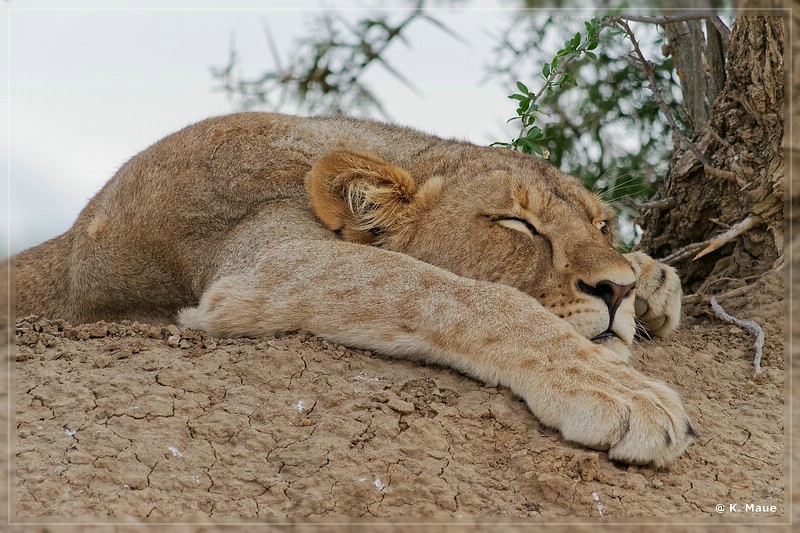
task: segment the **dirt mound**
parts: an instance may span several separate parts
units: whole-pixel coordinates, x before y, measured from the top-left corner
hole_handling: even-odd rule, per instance
[[[700,313],[668,340],[644,342],[635,348],[634,365],[679,390],[701,439],[668,470],[614,464],[603,454],[564,442],[556,432],[542,426],[508,390],[488,387],[449,370],[379,357],[368,352],[346,349],[304,333],[265,339],[216,339],[197,331],[132,323],[75,325],[29,317],[17,322],[13,403],[16,407],[15,478],[13,483],[15,519],[124,516],[199,519],[226,517],[600,517],[697,517],[717,515],[716,504],[725,505],[725,515],[760,522],[777,521],[784,512],[784,310],[782,277],[772,274],[740,299],[721,302],[731,311],[761,323],[766,335],[762,375],[753,379],[751,334]],[[763,507],[746,512],[746,503]]]

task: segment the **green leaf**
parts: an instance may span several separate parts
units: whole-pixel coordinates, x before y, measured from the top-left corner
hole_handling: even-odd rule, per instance
[[[523,93],[527,94],[530,92],[526,85],[520,81],[517,81],[516,84],[517,88]]]
[[[591,41],[587,47],[587,50],[594,50],[599,45],[599,41],[594,40],[592,41]]]
[[[530,128],[526,134],[524,138],[527,139],[532,140],[536,140],[542,137],[543,136],[542,131],[539,127],[533,126],[535,127]]]
[[[543,66],[542,71],[543,76],[546,78],[550,75],[550,65],[549,63],[545,63]]]
[[[552,70],[556,70],[558,66],[558,56],[556,56],[552,61],[550,65],[551,69]]]
[[[584,52],[586,56],[593,60],[597,60],[597,55],[591,52],[587,51]]]
[[[521,101],[527,99],[528,99],[528,97],[524,95],[520,94],[513,94],[508,96],[509,99],[513,99]]]
[[[518,145],[522,147],[524,153],[529,153],[534,152],[538,154],[538,155],[542,155],[542,151],[540,143],[534,141],[528,138],[522,138],[518,139],[519,143]]]

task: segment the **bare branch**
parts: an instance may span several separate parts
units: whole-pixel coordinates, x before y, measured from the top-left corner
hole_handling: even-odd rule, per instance
[[[648,78],[654,98],[671,127],[680,140],[683,146],[689,149],[703,165],[713,166],[711,162],[683,133],[678,126],[674,117],[671,111],[664,100],[660,90],[657,85],[654,71],[651,64],[645,57],[633,32],[627,22],[617,17],[614,21],[625,30],[632,44],[639,63],[640,63]]]
[[[706,248],[692,258],[694,260],[698,259],[717,249],[740,236],[754,227],[761,222],[761,217],[752,214],[720,235],[711,240]]]
[[[700,242],[690,244],[679,250],[661,259],[664,263],[671,264],[684,259],[699,251],[691,260],[695,260],[715,250],[753,228],[762,221],[761,217],[755,215],[751,215],[716,237]]]
[[[716,177],[724,179],[729,180],[735,181],[738,185],[738,186],[743,188],[747,185],[746,181],[740,176],[734,172],[725,170],[719,169],[710,165],[704,165],[704,170],[709,174]]]
[[[660,259],[661,262],[668,264],[672,264],[684,259],[701,250],[709,244],[711,240],[707,240],[702,242],[692,243],[669,255]]]
[[[673,207],[677,201],[675,198],[669,197],[671,198],[664,198],[656,200],[652,200],[641,204],[639,207],[640,210],[653,209],[667,209]]]
[[[626,21],[646,23],[660,25],[664,25],[674,23],[714,18],[713,12],[696,11],[694,12],[680,15],[662,16],[621,15],[615,18]]]
[[[723,45],[725,51],[727,51],[727,46],[731,31],[718,16],[711,16],[706,19],[711,22],[717,30],[721,37]]]
[[[727,322],[733,323],[753,333],[756,337],[754,345],[755,350],[754,361],[754,377],[758,376],[761,372],[761,360],[764,341],[764,333],[761,327],[755,322],[751,320],[745,320],[734,317],[728,314],[718,303],[716,297],[712,297],[710,302],[712,309],[718,317]]]
[[[696,12],[689,14],[666,16],[648,16],[626,15],[621,15],[617,18],[628,21],[646,23],[660,25],[697,20],[706,20],[712,24],[720,34],[723,43],[726,49],[731,30],[725,24],[720,17],[710,12]]]

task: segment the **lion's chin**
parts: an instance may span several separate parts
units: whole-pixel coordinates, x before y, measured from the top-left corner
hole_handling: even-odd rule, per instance
[[[614,358],[628,363],[631,354],[629,345],[613,332],[609,332],[610,334],[603,333],[591,339],[591,341],[611,351],[618,357]]]

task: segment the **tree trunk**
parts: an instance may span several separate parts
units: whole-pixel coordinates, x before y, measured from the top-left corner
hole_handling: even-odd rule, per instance
[[[736,18],[727,47],[725,87],[714,101],[707,124],[694,132],[693,142],[710,160],[711,166],[705,166],[685,147],[677,148],[664,184],[657,197],[642,210],[640,222],[645,231],[639,248],[676,266],[681,273],[686,292],[716,292],[724,288],[723,278],[743,279],[769,271],[783,258],[784,191],[784,18],[780,17],[742,16]],[[704,242],[718,236],[718,242]],[[713,290],[706,291],[713,282]]]

